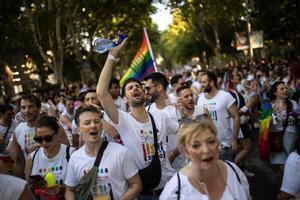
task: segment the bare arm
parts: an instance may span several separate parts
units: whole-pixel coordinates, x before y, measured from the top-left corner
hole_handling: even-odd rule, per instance
[[[13,136],[13,140],[9,143],[8,147],[8,151],[11,157],[15,163],[15,176],[20,177],[24,177],[24,171],[25,163],[25,159],[21,148],[17,142],[17,141],[14,133]]]
[[[30,182],[30,178],[29,178],[31,174],[32,170],[32,159],[30,155],[29,155],[26,160],[25,169],[25,179],[29,182]]]
[[[119,137],[119,134],[115,127],[110,124],[110,123],[105,121],[104,119],[103,122],[103,128],[110,136],[110,137],[114,138],[114,139]]]
[[[70,145],[68,139],[64,130],[61,126],[58,131],[58,138],[59,142],[68,146]]]
[[[97,86],[96,91],[97,91],[97,95],[100,101],[103,108],[110,118],[114,123],[118,124],[118,110],[109,92],[109,84],[111,77],[113,66],[113,65],[115,61],[112,59],[107,58],[107,59],[100,75]],[[127,39],[125,39],[121,44],[114,48],[109,51],[109,54],[113,56],[115,58],[117,58],[119,51],[123,48],[125,44]]]
[[[75,192],[74,187],[72,187],[66,186],[65,195],[65,200],[74,200],[75,198]]]
[[[138,173],[129,179],[127,181],[129,185],[129,186],[128,190],[124,193],[120,199],[121,200],[131,200],[137,198],[137,197],[141,191],[142,189],[142,184],[139,176]]]
[[[59,119],[60,123],[67,126],[71,131],[72,128],[72,123],[68,118],[67,116],[63,115],[61,115]]]
[[[233,104],[232,104],[230,108],[228,110],[231,117],[233,117],[234,121],[233,133],[232,137],[231,146],[233,151],[236,151],[237,147],[237,140],[240,128],[240,120],[239,111],[235,103]]]

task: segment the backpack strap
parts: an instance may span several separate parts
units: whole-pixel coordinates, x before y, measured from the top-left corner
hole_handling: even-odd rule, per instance
[[[70,147],[68,145],[66,148],[66,158],[69,163],[70,155]]]
[[[39,148],[37,149],[36,149],[33,155],[32,160],[32,168],[34,164],[34,160],[36,156],[36,155],[40,148]]]
[[[177,196],[177,200],[180,200],[181,186],[181,182],[179,172],[177,172],[178,186],[178,190],[176,192]]]
[[[239,176],[236,170],[232,165],[231,163],[225,160],[224,161],[229,167],[230,165],[230,169],[231,167],[235,173],[238,180],[241,185],[241,181]]]

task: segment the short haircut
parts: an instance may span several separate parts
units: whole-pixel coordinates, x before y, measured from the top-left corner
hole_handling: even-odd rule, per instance
[[[41,108],[41,100],[37,97],[33,95],[25,95],[21,97],[20,100],[20,104],[22,100],[26,100],[30,102],[32,102],[39,108]]]
[[[99,109],[94,106],[90,105],[88,106],[82,106],[77,109],[75,115],[75,122],[78,127],[79,125],[79,118],[81,114],[87,112],[91,112],[99,114],[100,118],[102,118],[102,114],[99,110]]]
[[[47,127],[54,130],[55,132],[56,133],[57,133],[60,127],[58,124],[57,119],[55,117],[43,115],[43,116],[40,117],[37,121],[36,129],[39,128],[43,127]]]
[[[113,84],[120,86],[119,84],[119,80],[115,78],[111,78],[111,79],[109,83],[109,88],[110,90]]]
[[[84,99],[85,97],[88,93],[96,93],[96,90],[94,89],[88,89],[84,94]]]
[[[165,75],[159,72],[154,72],[152,73],[151,73],[144,77],[144,81],[146,81],[150,79],[153,83],[160,84],[163,86],[164,90],[166,90],[168,85],[168,81]]]
[[[122,98],[123,97],[125,96],[125,91],[126,85],[132,82],[137,82],[142,88],[142,83],[138,80],[134,78],[130,78],[125,81],[121,91]]]
[[[183,78],[183,75],[179,74],[175,74],[174,77],[173,75],[170,81],[170,83],[173,87],[174,84],[178,83],[179,79]]]
[[[14,108],[10,105],[6,104],[2,104],[1,106],[0,104],[0,114],[3,114],[10,110],[12,111],[13,109]]]
[[[214,82],[214,86],[217,87],[218,86],[217,79],[217,75],[215,73],[211,72],[206,72],[202,75],[207,75],[209,82],[212,81]]]
[[[190,89],[190,87],[186,85],[179,87],[176,92],[177,96],[179,96],[180,92],[185,89]]]

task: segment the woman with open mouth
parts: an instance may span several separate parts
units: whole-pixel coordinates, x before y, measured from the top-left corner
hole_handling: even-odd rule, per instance
[[[181,199],[198,200],[206,199],[204,200],[235,199],[242,200],[251,199],[249,192],[249,185],[245,176],[241,170],[233,163],[226,161],[219,160],[219,150],[218,152],[219,143],[216,136],[216,129],[208,114],[196,116],[196,119],[188,119],[183,122],[178,134],[178,144],[180,149],[190,161],[186,166],[175,175],[172,178],[166,185],[160,197],[161,200]]]

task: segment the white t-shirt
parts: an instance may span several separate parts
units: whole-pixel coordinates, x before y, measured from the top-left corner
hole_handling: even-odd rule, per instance
[[[209,111],[210,115],[216,127],[218,140],[225,146],[230,146],[231,141],[232,137],[232,131],[230,127],[230,117],[228,111],[228,110],[232,105],[235,101],[234,97],[229,93],[225,91],[221,90],[218,91],[218,92],[213,98],[209,99],[206,98],[204,93],[200,93],[197,104],[197,109],[201,109],[202,111],[205,106]]]
[[[169,94],[168,97],[171,101],[171,103],[177,103],[177,96],[175,96],[173,92]]]
[[[127,111],[125,102],[124,101],[119,95],[117,99],[114,99],[114,103],[117,107],[117,108],[122,110],[126,112]]]
[[[124,145],[131,151],[134,156],[135,163],[140,170],[148,166],[152,160],[152,159],[155,154],[153,131],[151,121],[149,115],[149,121],[146,123],[141,123],[135,120],[132,115],[123,111],[119,110],[119,117],[118,122],[115,126],[119,133]],[[175,171],[171,166],[166,156],[166,136],[170,133],[175,133],[178,129],[174,130],[174,127],[170,126],[172,123],[170,119],[162,112],[152,113],[158,132],[158,153],[161,163],[162,171],[162,175],[160,183],[154,190],[161,189],[164,185],[173,175]]]
[[[249,185],[246,177],[244,174],[235,164],[231,163],[235,169],[241,181],[241,184],[238,180],[237,176],[231,167],[226,163],[227,175],[226,187],[220,200],[235,200],[233,199],[244,200],[251,199],[249,191]],[[188,177],[179,172],[181,186],[180,189],[180,199],[197,200],[209,200],[207,195],[200,192],[189,182]],[[177,174],[176,173],[166,185],[160,197],[160,200],[177,200],[178,182]]]
[[[98,175],[97,180],[99,184],[104,182],[109,184],[113,194],[114,199],[118,199],[128,190],[128,185],[126,180],[131,178],[138,173],[138,169],[133,161],[132,156],[128,150],[124,146],[112,142],[108,144],[108,145],[103,154],[103,156],[100,162]],[[96,157],[91,157],[86,154],[84,145],[78,150],[73,153],[71,157],[69,162],[65,184],[72,187],[76,186],[79,182],[82,177],[92,168],[95,161]]]
[[[67,146],[61,143],[60,148],[60,149],[56,156],[52,157],[54,158],[49,158],[45,155],[44,150],[43,148],[40,148],[29,155],[32,159],[34,154],[37,150],[33,163],[31,175],[40,175],[44,177],[46,173],[50,172],[55,176],[56,184],[63,184],[66,176],[67,171],[68,161],[66,157],[66,152]],[[74,152],[75,148],[71,147],[70,146],[69,153],[69,157]]]
[[[1,147],[2,152],[0,152],[0,157],[9,157],[9,154],[6,148],[13,134],[13,132],[14,132],[17,125],[16,121],[14,120],[12,120],[11,125],[5,138],[4,139],[4,143],[0,144],[1,145],[0,149]],[[8,127],[3,127],[5,126],[0,125],[0,134],[3,138],[4,136],[6,131]]]
[[[27,183],[25,180],[13,176],[2,174],[0,174],[0,191],[1,199],[4,200],[15,200],[19,199],[24,190]]]
[[[40,145],[34,141],[35,131],[35,127],[29,127],[26,122],[22,122],[16,127],[15,131],[15,135],[17,142],[21,148],[23,152],[24,158],[27,158],[28,154],[29,154],[38,148]]]
[[[285,164],[283,179],[282,183],[281,190],[294,196],[296,196],[297,193],[300,192],[300,172],[299,168],[300,164],[300,155],[295,152],[292,152],[287,159],[286,163]]]

